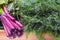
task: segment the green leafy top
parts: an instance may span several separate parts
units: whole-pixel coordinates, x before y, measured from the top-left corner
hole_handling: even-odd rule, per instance
[[[3,9],[2,11],[1,5],[6,4],[9,2],[13,1],[11,0],[0,0],[0,16],[3,12]]]
[[[7,0],[0,0],[0,5],[5,4],[9,1]]]
[[[11,0],[0,0],[0,5],[4,4],[8,4],[6,3],[13,1]]]
[[[1,7],[0,10],[0,16],[3,12],[2,8]]]

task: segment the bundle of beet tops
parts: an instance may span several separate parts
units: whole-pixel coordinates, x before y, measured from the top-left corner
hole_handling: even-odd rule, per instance
[[[8,38],[9,37],[13,37],[11,38],[20,37],[22,35],[23,31],[23,25],[19,22],[16,20],[15,19],[15,18],[10,15],[8,11],[6,6],[2,6],[4,7],[0,7],[0,15],[1,13],[0,18],[4,27],[5,32]]]

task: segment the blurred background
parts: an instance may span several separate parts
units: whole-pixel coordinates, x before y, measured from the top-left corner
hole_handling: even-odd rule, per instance
[[[7,4],[8,10],[13,17],[17,20],[21,22],[24,26],[24,31],[28,33],[33,32],[33,30],[36,34],[43,33],[41,34],[48,32],[54,36],[55,38],[56,36],[56,40],[57,40],[58,37],[58,40],[60,40],[59,37],[60,39],[60,0],[13,0],[15,1],[11,1]],[[0,22],[0,29],[4,29],[3,28],[1,21]]]

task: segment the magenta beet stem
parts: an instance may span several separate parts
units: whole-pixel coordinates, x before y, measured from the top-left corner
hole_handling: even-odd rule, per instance
[[[3,14],[1,16],[1,20],[5,30],[7,36],[9,37],[13,37],[13,38],[17,36],[20,36],[23,32],[23,28],[22,30],[23,26],[23,25],[16,20],[15,19],[15,18],[10,15],[5,5],[3,8],[4,13],[3,11]]]
[[[18,27],[20,26],[18,25],[13,21],[9,18],[7,17],[10,22],[15,28],[20,30],[22,28]]]
[[[8,19],[4,16],[3,17],[5,21],[5,24],[6,22],[9,27],[10,25],[10,28],[14,29],[13,25],[12,25]]]
[[[23,25],[16,20],[15,19],[16,24],[20,26],[21,27],[23,27]]]
[[[7,7],[5,6],[4,5],[3,9],[5,13],[6,14],[10,12],[7,11]]]
[[[6,13],[9,18],[14,19],[16,18],[14,18],[11,16],[10,16],[8,11],[7,10],[7,9],[5,5],[4,8],[3,8],[5,13]],[[23,25],[17,21],[15,21],[19,26],[23,27]]]
[[[15,32],[14,33],[15,29],[11,28],[10,25],[9,26],[7,22],[6,24],[6,20],[3,18],[6,16],[2,16],[1,20],[2,18],[3,20],[3,25],[6,29],[6,31],[5,31],[7,35],[7,37],[14,37],[12,38],[16,37]]]
[[[9,36],[10,32],[9,27],[8,29],[8,25],[7,27],[5,23],[7,21],[4,21],[3,17],[1,18],[2,22],[3,25],[7,36]]]
[[[3,8],[3,9],[5,13],[9,18],[14,19],[16,18],[14,18],[11,16],[10,16],[8,11],[5,5]]]

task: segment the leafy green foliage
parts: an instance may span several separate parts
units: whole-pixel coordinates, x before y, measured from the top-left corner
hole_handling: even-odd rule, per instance
[[[18,20],[20,20],[21,22],[24,25],[24,29],[25,31],[29,31],[29,32],[35,30],[38,33],[38,32],[47,32],[47,31],[50,31],[53,32],[54,34],[57,34],[58,32],[60,32],[60,0],[16,0],[12,3],[12,7],[10,8],[10,6],[7,7],[10,8],[9,10],[10,10],[10,12],[13,11],[13,13],[14,15],[13,16],[16,17]],[[13,5],[13,4],[15,4]],[[13,8],[11,9],[11,8]],[[14,13],[15,13],[15,14]]]
[[[7,2],[12,2],[14,0],[0,0],[0,5],[7,4],[9,3]]]
[[[0,0],[0,5],[4,4],[6,2],[4,0]]]

